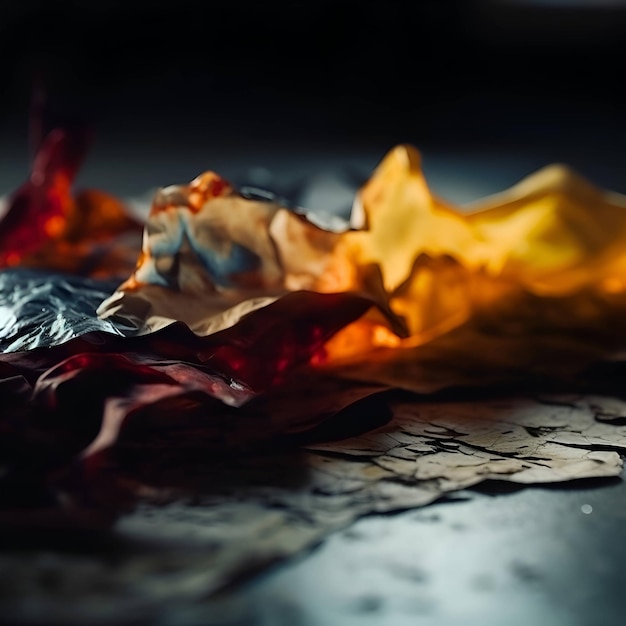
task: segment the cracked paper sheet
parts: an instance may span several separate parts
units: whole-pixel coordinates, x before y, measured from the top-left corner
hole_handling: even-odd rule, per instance
[[[626,403],[611,396],[565,396],[523,397],[481,401],[393,401],[393,418],[381,428],[340,441],[313,444],[289,453],[241,458],[211,466],[196,464],[184,467],[184,489],[172,482],[167,489],[153,490],[136,511],[118,521],[114,536],[124,546],[113,560],[72,553],[56,560],[50,553],[4,555],[0,560],[4,613],[13,618],[51,611],[66,623],[78,623],[93,616],[114,621],[123,615],[146,615],[172,602],[201,601],[248,575],[316,544],[328,534],[365,515],[398,511],[427,505],[455,491],[469,488],[489,479],[523,484],[550,483],[582,478],[619,476],[622,466],[621,454],[626,448]],[[45,580],[55,580],[53,593],[44,585]]]

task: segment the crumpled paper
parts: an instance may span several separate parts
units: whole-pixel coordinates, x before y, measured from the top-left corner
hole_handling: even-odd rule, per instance
[[[89,320],[79,337],[62,330],[36,349],[24,350],[9,342],[0,360],[0,385],[5,399],[0,411],[0,524],[6,529],[111,526],[125,537],[183,533],[194,554],[173,563],[180,585],[162,576],[163,556],[138,557],[94,574],[93,588],[117,590],[122,580],[131,604],[138,597],[156,611],[163,599],[199,599],[226,587],[254,565],[260,567],[290,555],[365,514],[423,506],[451,492],[493,479],[527,484],[619,475],[623,445],[623,287],[621,276],[625,205],[623,196],[597,190],[563,167],[550,167],[500,195],[479,202],[469,214],[432,195],[422,175],[417,150],[403,145],[390,152],[357,195],[349,222],[324,229],[311,211],[290,208],[275,199],[246,195],[213,172],[158,193],[144,232],[143,247],[133,273],[99,306],[100,320]],[[17,251],[27,266],[91,274],[91,245],[70,248],[85,264],[55,266],[54,255],[68,244],[65,230],[49,249],[44,227],[35,243]],[[27,183],[30,204],[12,203],[3,244],[10,247],[12,229],[22,233],[19,205],[47,214],[60,194],[54,175],[47,184]],[[49,597],[39,606],[56,608],[66,623],[105,609],[86,602],[60,608]],[[495,386],[499,396],[469,395],[468,388]],[[24,597],[17,590],[9,604],[19,617]],[[399,387],[418,393],[399,401],[390,391]],[[109,615],[120,615],[126,605],[107,602]],[[194,544],[188,529],[200,531],[200,544]],[[20,573],[19,559],[2,561]],[[149,580],[132,572],[153,572]],[[16,332],[32,333],[27,323]]]
[[[496,337],[504,341],[498,367],[519,368],[518,350],[509,351],[507,343],[529,343],[537,349],[537,361],[550,354],[541,348],[541,341],[547,334],[569,344],[572,352],[585,351],[587,343],[598,342],[607,350],[624,341],[618,322],[623,316],[625,303],[623,274],[626,227],[626,196],[599,190],[565,166],[553,165],[542,169],[506,191],[475,203],[469,212],[444,202],[431,193],[421,171],[419,153],[409,146],[400,146],[389,153],[357,196],[353,220],[362,230],[346,234],[348,252],[357,264],[374,263],[380,268],[391,311],[402,317],[409,330],[409,337],[397,341],[395,346],[411,350],[461,327],[468,332],[457,332],[453,342],[461,352],[475,352],[477,347],[465,338],[474,335],[488,336],[496,350]],[[329,348],[331,359],[339,360],[351,355],[360,361],[362,352],[371,346],[359,339],[358,332],[348,328],[344,338],[340,333]],[[411,358],[398,350],[397,355],[405,365]],[[488,354],[478,352],[486,356],[485,369],[493,373]],[[382,350],[381,357],[389,362],[389,354]]]
[[[176,320],[184,322],[198,335],[208,335],[233,325],[242,317],[270,304],[291,291],[309,291],[323,293],[341,293],[350,291],[354,281],[346,274],[352,268],[335,263],[333,252],[339,239],[337,233],[317,227],[304,216],[272,200],[246,197],[215,172],[206,172],[186,185],[169,186],[156,194],[144,233],[142,249],[135,272],[97,310],[101,318],[136,326],[141,333],[152,332]]]
[[[123,202],[104,191],[93,189],[72,190],[74,180],[85,157],[90,141],[90,131],[82,128],[53,128],[43,139],[37,149],[28,178],[7,200],[0,226],[0,268],[41,268],[76,275],[104,278],[121,277],[132,269],[143,225],[131,217]]]
[[[5,352],[0,361],[1,386],[11,398],[1,426],[7,434],[4,483],[12,488],[26,475],[41,491],[80,507],[100,506],[102,498],[112,512],[142,492],[134,480],[108,498],[104,471],[121,448],[161,453],[194,442],[204,455],[247,452],[273,444],[301,445],[322,434],[333,441],[346,437],[338,416],[365,400],[375,403],[386,391],[401,388],[424,395],[496,384],[515,390],[613,392],[619,384],[624,296],[620,281],[626,203],[622,196],[598,190],[561,166],[550,167],[466,212],[432,195],[421,172],[419,152],[407,145],[392,149],[356,195],[349,221],[322,224],[311,210],[290,207],[270,194],[265,196],[238,189],[214,172],[206,172],[188,183],[159,190],[144,229],[142,248],[132,274],[97,308],[103,328],[72,337],[61,334],[41,348]],[[33,171],[49,173],[26,184],[29,211],[48,213],[60,197],[73,202],[64,168],[34,165]],[[43,144],[44,163],[74,161],[63,133]],[[26,265],[46,264],[44,230],[39,242],[21,253]],[[14,201],[4,228],[22,230],[18,203]],[[366,431],[379,421],[362,415],[352,431]],[[69,231],[64,230],[54,245],[66,245]],[[609,375],[596,365],[609,364]],[[25,457],[12,451],[30,449]]]
[[[144,334],[181,319],[199,336],[219,331],[292,291],[309,290],[319,293],[356,293],[371,300],[373,306],[361,318],[343,327],[314,358],[315,364],[390,385],[420,391],[436,388],[422,383],[424,354],[433,354],[442,343],[451,374],[469,354],[475,381],[496,382],[511,372],[523,377],[534,364],[543,364],[542,373],[557,375],[560,364],[581,368],[626,344],[621,320],[626,312],[625,286],[626,196],[598,189],[563,165],[548,166],[506,191],[476,203],[469,212],[432,195],[423,174],[418,150],[402,144],[388,153],[356,196],[349,222],[332,230],[320,228],[306,211],[292,210],[274,201],[245,198],[216,173],[206,172],[187,185],[170,186],[157,194],[146,227],[141,255],[134,273],[97,309],[100,318],[129,325]]]

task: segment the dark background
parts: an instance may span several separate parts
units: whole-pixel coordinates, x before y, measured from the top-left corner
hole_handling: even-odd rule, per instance
[[[94,158],[106,151],[110,162],[127,160],[137,172],[146,159],[171,162],[173,180],[193,175],[175,165],[186,154],[230,154],[245,160],[248,153],[291,155],[351,149],[380,154],[395,143],[409,142],[426,151],[458,151],[538,155],[536,165],[558,160],[582,167],[598,182],[626,192],[622,179],[626,130],[623,85],[626,67],[626,4],[615,0],[525,0],[435,0],[344,3],[321,0],[314,2],[159,2],[100,0],[22,1],[0,7],[0,69],[4,91],[0,111],[0,139],[26,170],[28,109],[34,82],[39,81],[48,93],[48,111],[53,122],[76,118],[89,122],[97,131]],[[145,187],[157,182],[156,176],[140,180]],[[116,174],[119,180],[128,175],[129,168]]]
[[[226,126],[238,129],[232,141],[247,133],[265,136],[294,135],[343,138],[383,137],[429,141],[531,141],[549,136],[555,126],[578,126],[588,134],[597,118],[610,119],[623,133],[626,10],[620,2],[519,2],[490,0],[340,3],[323,0],[312,2],[156,2],[100,0],[24,1],[4,4],[0,10],[0,63],[5,93],[1,103],[4,127],[23,123],[33,77],[41,76],[60,115],[79,115],[107,129],[115,123],[143,131],[157,143],[165,126],[174,124],[184,135],[208,138]]]

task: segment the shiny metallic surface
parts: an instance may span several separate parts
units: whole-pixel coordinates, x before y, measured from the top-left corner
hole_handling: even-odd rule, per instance
[[[68,275],[52,274],[41,271],[21,269],[9,269],[0,272],[0,352],[11,352],[55,345],[91,331],[103,331],[120,335],[121,331],[109,322],[98,319],[95,314],[96,307],[115,288],[116,283],[84,279]]]

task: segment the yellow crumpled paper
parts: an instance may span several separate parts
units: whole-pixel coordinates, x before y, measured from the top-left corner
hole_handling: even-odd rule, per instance
[[[364,317],[343,329],[328,342],[325,356],[319,364],[338,366],[350,364],[370,373],[364,376],[423,391],[417,380],[428,367],[423,359],[464,361],[464,370],[494,370],[538,366],[553,361],[572,366],[592,361],[626,345],[623,320],[626,309],[626,196],[599,189],[563,165],[551,165],[542,169],[507,190],[475,203],[469,212],[432,194],[422,171],[420,153],[410,145],[398,145],[387,154],[355,197],[349,227],[340,233],[323,230],[297,212],[272,202],[246,198],[214,172],[206,172],[187,185],[168,187],[158,192],[144,234],[143,249],[135,272],[98,310],[99,315],[129,322],[149,333],[177,319],[186,322],[200,336],[228,327],[287,292],[302,289],[324,292],[359,292],[377,304]],[[394,376],[390,362],[402,364]],[[375,372],[371,367],[377,362],[384,364]]]

